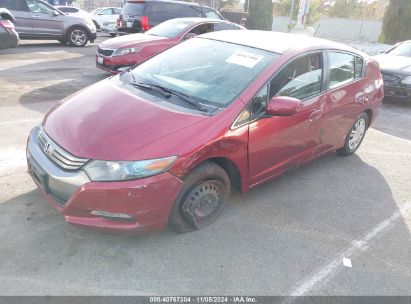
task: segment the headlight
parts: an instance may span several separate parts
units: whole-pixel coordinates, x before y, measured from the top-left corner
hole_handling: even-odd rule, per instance
[[[140,49],[136,48],[122,48],[118,49],[114,52],[112,56],[119,56],[126,55],[128,54],[137,52]]]
[[[401,82],[402,84],[411,85],[411,76],[409,76],[401,80]]]
[[[87,174],[92,181],[117,181],[137,179],[154,175],[167,171],[176,159],[176,156],[173,156],[164,158],[138,161],[104,161],[96,160],[87,165],[84,169]]]

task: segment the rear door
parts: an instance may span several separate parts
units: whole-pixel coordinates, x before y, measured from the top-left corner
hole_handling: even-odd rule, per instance
[[[62,36],[64,32],[64,16],[59,14],[60,15],[54,15],[54,11],[52,7],[40,1],[36,0],[26,0],[29,8],[29,12],[31,20],[32,20],[33,36],[42,37],[55,37],[57,38]]]
[[[343,146],[348,130],[350,129],[356,118],[364,110],[364,105],[367,101],[366,94],[367,89],[364,79],[365,74],[363,64],[363,59],[355,54],[339,51],[327,51],[328,58],[329,90],[327,98],[326,109],[324,132],[324,144],[329,145],[322,148],[325,149],[334,147],[339,148]]]
[[[32,34],[32,24],[27,4],[25,0],[0,0],[0,7],[6,8],[11,11],[16,20],[15,25],[15,30],[19,33],[21,37]]]

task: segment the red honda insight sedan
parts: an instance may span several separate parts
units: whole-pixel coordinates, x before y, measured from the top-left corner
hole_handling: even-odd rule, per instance
[[[135,68],[97,83],[70,96],[49,110],[41,125],[33,129],[28,139],[27,158],[30,174],[49,202],[64,215],[66,221],[76,226],[134,234],[163,229],[169,225],[180,233],[202,228],[213,222],[220,214],[233,186],[245,191],[327,153],[335,151],[342,155],[350,155],[358,149],[368,128],[375,118],[383,98],[383,81],[377,64],[365,55],[343,45],[315,38],[272,32],[250,31],[222,31],[199,36],[178,45],[152,58]]]
[[[143,34],[133,34],[109,39],[100,44],[96,53],[96,66],[101,69],[115,74],[123,71],[135,65],[140,64],[155,55],[165,50],[197,35],[216,31],[227,30],[245,30],[245,28],[237,24],[222,20],[216,20],[201,18],[179,18],[166,21],[149,30]]]

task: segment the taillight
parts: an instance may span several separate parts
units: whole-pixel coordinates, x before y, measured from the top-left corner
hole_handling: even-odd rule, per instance
[[[148,16],[142,16],[141,19],[141,25],[143,30],[145,31],[149,29],[149,21]]]
[[[121,26],[121,22],[119,17],[117,20],[117,28],[120,28]]]
[[[0,20],[0,25],[7,29],[15,29],[14,25],[11,21],[7,20]]]

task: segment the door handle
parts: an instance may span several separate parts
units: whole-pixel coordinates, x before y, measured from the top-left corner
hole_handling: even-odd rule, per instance
[[[316,120],[320,118],[322,116],[322,112],[321,110],[317,110],[313,112],[312,112],[309,117],[309,121],[311,122]]]

